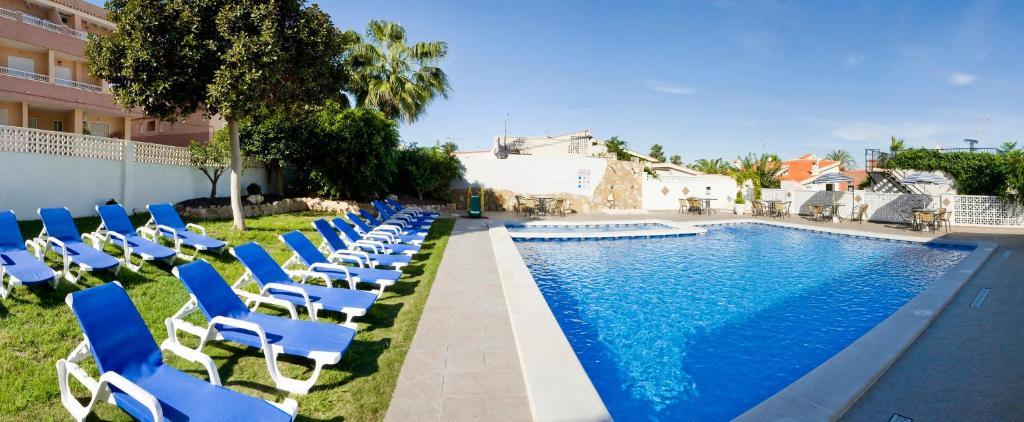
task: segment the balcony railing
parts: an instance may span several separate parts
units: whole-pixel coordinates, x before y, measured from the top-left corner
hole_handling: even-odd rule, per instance
[[[49,82],[49,77],[45,75],[38,74],[31,72],[0,66],[0,74],[20,78],[33,80],[41,82]]]
[[[57,85],[79,89],[88,91],[97,92],[102,92],[102,87],[86,83],[75,81],[59,78],[54,78],[54,83]]]
[[[0,17],[21,21],[27,24],[51,31],[59,33],[83,40],[87,40],[88,36],[87,32],[78,30],[62,25],[51,22],[34,16],[10,9],[0,8]]]

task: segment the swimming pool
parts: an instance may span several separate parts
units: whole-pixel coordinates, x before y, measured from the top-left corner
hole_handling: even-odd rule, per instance
[[[612,416],[619,420],[720,420],[735,417],[788,385],[857,339],[925,288],[970,252],[967,248],[940,247],[825,234],[761,225],[712,226],[704,236],[573,242],[516,242],[518,249],[562,329]]]
[[[642,231],[653,230],[664,230],[673,229],[674,227],[664,224],[658,223],[597,223],[593,224],[506,224],[506,228],[511,232],[546,233],[582,233],[605,232]]]

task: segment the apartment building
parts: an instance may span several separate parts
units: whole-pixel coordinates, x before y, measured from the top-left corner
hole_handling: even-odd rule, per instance
[[[106,10],[83,0],[0,0],[0,125],[184,146],[192,139],[207,140],[219,126],[197,114],[178,122],[164,122],[145,116],[140,110],[123,110],[113,99],[106,84],[88,74],[84,53],[86,39],[91,34],[102,36],[112,33],[114,25],[106,19]]]

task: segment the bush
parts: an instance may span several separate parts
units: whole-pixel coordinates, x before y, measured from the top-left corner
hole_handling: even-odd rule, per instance
[[[416,195],[421,200],[428,198],[435,199],[447,199],[450,191],[450,184],[454,179],[461,178],[464,174],[465,169],[457,157],[453,155],[457,148],[454,143],[449,143],[427,147],[419,146],[412,144],[402,149],[399,153],[397,182],[392,191]]]
[[[362,200],[377,199],[388,194],[397,173],[397,156],[400,140],[397,125],[378,111],[362,108],[343,110],[340,105],[332,103],[319,112],[316,142],[309,145],[311,166],[309,174],[311,185],[319,194],[327,197]]]
[[[250,183],[246,188],[247,193],[250,195],[259,195],[262,193],[260,185],[256,183]]]
[[[1004,195],[1007,185],[1007,169],[1003,162],[1003,155],[973,152],[957,152],[945,153],[940,151],[928,149],[910,149],[896,153],[887,159],[885,165],[892,168],[922,171],[943,171],[952,176],[958,193],[968,195]]]
[[[744,199],[742,190],[738,190],[734,201],[735,204],[745,204],[745,200]]]

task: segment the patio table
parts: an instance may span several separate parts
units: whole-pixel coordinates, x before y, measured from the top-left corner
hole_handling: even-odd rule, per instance
[[[919,226],[919,230],[923,232],[929,232],[931,228],[928,224],[923,224],[923,221],[918,221],[917,213],[928,214],[933,215],[932,222],[934,225],[935,220],[938,216],[938,209],[918,208],[912,208],[912,228],[915,226]]]

